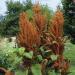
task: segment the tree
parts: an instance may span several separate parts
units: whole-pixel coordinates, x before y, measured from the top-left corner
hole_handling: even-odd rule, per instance
[[[6,36],[6,35],[9,36],[7,35],[12,36],[16,35],[16,34],[19,30],[18,26],[19,24],[18,25],[19,19],[19,14],[24,11],[26,11],[32,8],[32,4],[31,0],[28,0],[23,4],[18,1],[14,2],[11,0],[12,1],[8,1],[6,2],[7,8],[7,10],[5,18],[2,22],[1,28],[2,27],[4,26],[4,28],[0,29],[4,32],[1,33]],[[4,30],[2,30],[2,29],[3,29]]]
[[[64,31],[66,35],[70,35],[74,41],[75,39],[74,40],[75,36],[75,2],[74,4],[73,0],[62,0],[63,8],[64,15],[65,19],[64,27]]]
[[[19,14],[24,11],[24,12],[28,13],[28,16],[29,20],[33,20],[32,19],[34,15],[32,14],[34,13],[32,8],[33,6],[32,2],[30,1],[32,0],[26,0],[25,2],[21,3],[18,1],[14,2],[11,0],[12,1],[7,1],[6,3],[7,7],[7,11],[5,17],[4,15],[4,19],[0,22],[0,29],[1,33],[0,34],[6,36],[15,36],[19,30],[19,26],[18,28],[19,24],[18,21],[19,23]],[[48,6],[42,6],[41,4],[41,10],[43,15],[45,15],[47,22],[48,20],[49,21],[52,16],[53,11],[48,8]],[[48,22],[48,23],[49,23],[50,22]]]

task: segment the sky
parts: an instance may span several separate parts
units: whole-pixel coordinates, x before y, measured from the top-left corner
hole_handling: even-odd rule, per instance
[[[61,5],[61,0],[32,0],[33,3],[35,3],[39,1],[39,3],[43,4],[41,5],[46,5],[47,4],[51,9],[55,11],[58,5]],[[0,0],[0,14],[4,15],[7,9],[6,6],[6,1],[9,1],[7,0]],[[14,1],[18,1],[22,2],[26,0],[12,0]]]

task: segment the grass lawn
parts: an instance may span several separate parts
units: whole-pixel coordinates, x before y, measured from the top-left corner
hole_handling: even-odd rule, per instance
[[[71,61],[71,65],[70,72],[72,72],[68,75],[75,75],[75,45],[70,43],[68,40],[66,44],[65,42],[65,47],[64,56],[70,60]]]

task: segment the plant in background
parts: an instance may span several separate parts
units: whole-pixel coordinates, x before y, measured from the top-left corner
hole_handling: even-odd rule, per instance
[[[20,23],[19,21],[20,28],[20,32],[18,38],[18,44],[23,47],[25,47],[29,50],[34,50],[34,46],[37,46],[35,47],[40,46],[40,36],[37,30],[36,31],[36,27],[35,27],[33,23],[32,25],[32,23],[28,21],[26,13],[25,14],[24,12],[20,14]]]
[[[65,35],[72,37],[71,38],[71,42],[75,44],[75,9],[74,11],[75,7],[75,3],[74,0],[61,0],[62,2],[63,7],[64,19],[65,23],[64,21],[64,31]]]
[[[0,47],[0,67],[2,67],[8,70],[14,70],[14,71],[19,69],[21,62],[22,64],[23,58],[24,57],[25,57],[29,59],[32,59],[33,53],[32,51],[28,52],[25,51],[25,48],[21,47],[22,48],[15,47],[17,48],[13,48],[12,45],[10,48],[10,44],[12,43],[7,43],[7,45],[2,47],[1,49]],[[22,67],[22,66],[21,65],[21,67]]]
[[[3,16],[3,18],[1,22],[0,23],[0,34],[3,36],[16,36],[16,33],[18,33],[19,27],[19,22],[18,24],[19,18],[19,14],[24,11],[26,11],[30,9],[32,9],[32,7],[33,5],[31,0],[27,0],[22,3],[19,1],[14,1],[10,0],[12,1],[8,1],[4,2],[6,3],[7,10],[5,14],[7,15]]]
[[[19,51],[19,48],[14,48],[11,46],[9,45],[12,43],[7,43],[7,45],[2,47],[1,49],[0,47],[0,67],[2,67],[6,69],[13,70],[15,70],[20,62],[22,61],[22,57],[18,57],[16,53],[16,50]],[[23,48],[20,49],[20,50],[22,54]],[[13,57],[14,55],[14,59]]]

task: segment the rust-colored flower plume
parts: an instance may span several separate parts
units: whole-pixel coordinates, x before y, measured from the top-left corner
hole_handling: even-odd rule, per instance
[[[56,35],[56,38],[64,36],[63,35],[63,28],[64,22],[63,13],[59,10],[57,10],[54,17],[52,18],[51,22],[51,26],[50,30],[55,37]]]
[[[45,30],[46,24],[46,19],[44,15],[42,15],[41,8],[42,7],[38,4],[36,4],[33,6],[34,16],[35,22],[39,32],[41,33]]]
[[[40,36],[35,26],[30,22],[29,21],[27,18],[27,16],[25,12],[24,12],[20,14],[19,24],[20,30],[18,37],[18,44],[23,47],[27,48],[29,50],[34,50],[34,46],[39,46],[40,44]]]
[[[64,18],[62,12],[59,10],[57,10],[54,16],[51,21],[51,25],[49,30],[49,34],[50,33],[53,40],[53,45],[52,50],[53,50],[55,54],[62,54],[64,49],[63,36],[63,30]]]

